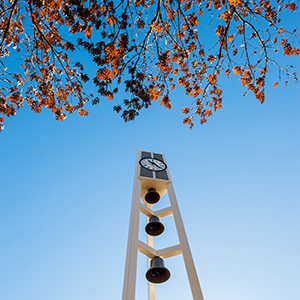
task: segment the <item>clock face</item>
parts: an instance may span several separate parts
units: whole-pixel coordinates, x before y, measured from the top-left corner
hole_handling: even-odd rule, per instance
[[[148,170],[158,172],[163,171],[167,168],[166,164],[162,161],[161,160],[149,157],[148,158],[144,158],[139,161],[140,165],[144,168]]]

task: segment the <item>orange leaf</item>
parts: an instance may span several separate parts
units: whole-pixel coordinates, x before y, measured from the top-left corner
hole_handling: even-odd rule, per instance
[[[242,1],[238,0],[229,0],[229,3],[234,6],[236,6],[240,4],[241,4]]]
[[[229,42],[232,41],[233,37],[233,35],[231,33],[227,38],[228,43]]]
[[[217,81],[217,76],[214,74],[210,74],[212,75],[209,75],[207,79],[209,83],[213,84],[212,85],[216,83]]]
[[[184,114],[188,114],[190,111],[190,109],[185,107],[181,109],[181,112]]]
[[[212,115],[212,111],[208,108],[205,110],[205,114],[208,116],[211,116]]]
[[[91,26],[87,27],[84,31],[86,37],[87,36],[89,39],[91,37],[92,33],[92,27]]]
[[[273,85],[274,88],[278,86],[280,84],[277,82],[276,81]]]
[[[158,25],[154,27],[154,31],[157,33],[161,32],[162,31],[162,27],[159,25]]]
[[[84,116],[82,115],[86,116],[88,115],[88,111],[85,109],[80,109],[78,112],[79,115],[82,116]]]
[[[105,97],[110,101],[113,100],[114,96],[114,94],[109,94]]]
[[[222,108],[222,104],[219,102],[218,102],[215,107],[218,109],[221,109]]]
[[[108,25],[113,25],[117,24],[117,21],[115,17],[111,15],[107,17],[107,22],[110,24]]]

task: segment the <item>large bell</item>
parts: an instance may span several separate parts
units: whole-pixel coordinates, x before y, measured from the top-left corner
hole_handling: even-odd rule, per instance
[[[151,216],[148,223],[145,228],[145,232],[146,231],[148,235],[155,236],[157,236],[163,233],[164,229],[164,225],[160,222],[158,217],[156,216]]]
[[[166,281],[170,278],[170,272],[166,267],[165,269],[163,259],[157,256],[151,259],[150,266],[146,274],[146,278],[149,282],[156,283],[162,283]]]
[[[154,204],[158,202],[160,200],[160,196],[158,192],[153,188],[150,188],[145,196],[145,201],[150,204]]]

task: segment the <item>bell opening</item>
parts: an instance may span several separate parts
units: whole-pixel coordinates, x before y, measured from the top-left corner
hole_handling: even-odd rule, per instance
[[[159,229],[160,225],[159,223],[153,223],[148,225],[148,229],[152,231],[155,230]]]
[[[165,282],[170,278],[170,274],[169,270],[164,267],[155,267],[153,268],[148,270],[147,274],[146,272],[146,277],[149,282],[156,283],[161,283]]]

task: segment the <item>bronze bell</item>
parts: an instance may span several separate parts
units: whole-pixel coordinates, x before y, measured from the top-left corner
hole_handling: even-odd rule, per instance
[[[150,264],[150,268],[148,270],[146,274],[146,278],[149,282],[156,283],[162,283],[166,281],[170,278],[170,272],[166,267],[165,269],[163,259],[158,256],[156,256],[151,260]]]
[[[160,200],[160,196],[158,192],[153,188],[150,188],[145,196],[145,201],[150,204],[154,204],[158,202]]]
[[[156,216],[151,216],[148,223],[145,228],[145,232],[146,231],[148,235],[155,236],[157,236],[163,233],[164,229],[164,225],[160,222],[158,217]]]

